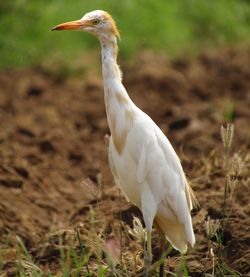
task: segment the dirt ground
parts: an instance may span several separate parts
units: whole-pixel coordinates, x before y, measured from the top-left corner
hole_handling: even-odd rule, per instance
[[[106,119],[101,76],[97,74],[85,74],[82,80],[73,76],[63,77],[40,68],[4,71],[0,73],[0,212],[1,271],[12,276],[16,269],[17,250],[16,234],[21,238],[33,259],[46,272],[58,273],[60,255],[55,246],[48,238],[48,234],[68,230],[73,230],[77,225],[82,234],[88,227],[90,205],[94,211],[96,220],[95,229],[100,232],[99,228],[105,229],[106,240],[112,239],[119,229],[120,205],[124,226],[131,225],[133,213],[141,218],[140,212],[123,199],[119,202],[119,193],[115,186],[107,164],[107,151],[103,136],[109,132]],[[216,248],[214,239],[208,242],[204,226],[205,218],[221,219],[225,178],[223,151],[220,133],[221,125],[232,119],[235,130],[231,154],[239,156],[243,164],[233,196],[229,199],[228,216],[223,244],[223,254],[226,264],[243,276],[250,276],[250,232],[249,177],[250,159],[249,155],[250,141],[250,50],[244,47],[207,51],[192,60],[181,58],[170,61],[162,56],[146,52],[137,57],[133,63],[122,65],[125,85],[133,101],[142,109],[153,118],[168,137],[181,158],[183,166],[201,206],[193,211],[193,221],[197,242],[195,248],[190,250],[186,257],[190,276],[202,276],[202,272],[211,272],[212,259],[208,248]],[[165,261],[169,271],[178,269],[179,255],[174,250]],[[134,255],[132,241],[123,247]],[[157,255],[157,234],[154,234],[153,251]]]

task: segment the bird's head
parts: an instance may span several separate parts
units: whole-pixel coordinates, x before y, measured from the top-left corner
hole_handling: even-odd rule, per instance
[[[115,36],[119,38],[119,33],[117,29],[116,25],[111,15],[104,11],[100,10],[95,10],[84,15],[81,19],[64,23],[58,25],[51,29],[54,30],[74,30],[85,31],[95,35],[96,36],[101,40],[105,40]]]

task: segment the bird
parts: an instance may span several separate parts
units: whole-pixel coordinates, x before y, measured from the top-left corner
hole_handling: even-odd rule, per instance
[[[97,37],[101,43],[102,73],[104,89],[104,99],[108,124],[111,134],[107,141],[109,166],[117,186],[121,189],[127,200],[131,202],[141,210],[146,230],[146,261],[149,266],[152,260],[151,231],[155,222],[171,245],[181,253],[186,253],[189,244],[192,248],[196,242],[192,224],[191,211],[196,201],[194,194],[183,170],[180,160],[171,144],[162,131],[151,118],[138,107],[134,103],[129,96],[123,84],[121,71],[117,62],[119,33],[115,21],[108,12],[101,10],[95,10],[85,14],[81,19],[60,24],[56,26],[51,30],[75,30],[87,32]]]

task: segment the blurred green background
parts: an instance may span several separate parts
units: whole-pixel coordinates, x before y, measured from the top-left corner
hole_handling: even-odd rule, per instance
[[[142,49],[149,48],[165,52],[171,56],[179,55],[183,51],[193,53],[205,47],[213,47],[224,44],[249,43],[250,31],[250,0],[142,0],[93,0],[89,1],[79,0],[72,1],[66,0],[46,0],[42,1],[32,0],[1,0],[0,5],[0,68],[10,68],[37,64],[44,60],[67,60],[76,58],[83,53],[100,46],[90,35],[77,32],[50,32],[51,27],[59,23],[80,18],[87,12],[96,9],[104,9],[111,13],[115,19],[120,30],[122,39],[120,45],[122,58],[129,58]]]

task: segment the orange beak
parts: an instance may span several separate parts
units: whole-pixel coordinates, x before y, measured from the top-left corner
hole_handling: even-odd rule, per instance
[[[89,26],[88,22],[81,20],[74,20],[76,21],[72,21],[60,24],[52,28],[52,31],[57,30],[81,30],[84,28],[82,27],[87,27]]]

